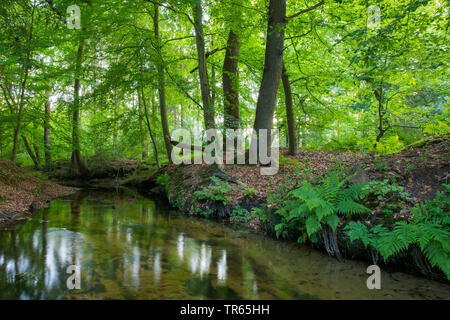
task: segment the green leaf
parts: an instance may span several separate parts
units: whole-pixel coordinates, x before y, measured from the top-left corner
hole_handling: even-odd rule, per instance
[[[331,227],[334,232],[339,222],[339,217],[336,215],[332,215],[325,218],[325,222]]]
[[[310,218],[306,219],[306,230],[309,238],[310,236],[318,232],[321,228],[321,225],[319,221],[314,217],[308,217]]]

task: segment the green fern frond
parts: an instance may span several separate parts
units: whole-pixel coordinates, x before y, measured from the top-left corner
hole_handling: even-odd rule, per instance
[[[314,217],[312,216],[307,219],[306,220],[305,224],[306,226],[306,230],[309,238],[310,237],[321,229],[321,225],[320,222]]]
[[[425,256],[429,261],[432,267],[437,266],[445,273],[446,277],[450,279],[450,258],[448,250],[445,250],[440,244],[435,241],[433,241],[424,248],[423,252]]]
[[[360,213],[369,212],[370,212],[370,209],[362,205],[351,200],[347,200],[345,201],[341,201],[337,204],[337,208],[338,212],[348,215],[352,215]]]

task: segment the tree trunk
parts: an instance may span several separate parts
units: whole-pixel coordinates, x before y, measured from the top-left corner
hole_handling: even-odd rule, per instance
[[[33,145],[32,143],[33,148],[37,163],[39,168],[41,167],[41,156],[39,147],[38,143],[37,139],[38,140],[34,135],[32,139],[33,143]],[[38,132],[38,126],[36,122],[34,120],[33,122],[33,126],[36,132],[37,130]]]
[[[158,72],[158,76],[159,90],[158,88],[159,98],[160,111],[161,123],[163,132],[166,151],[170,164],[172,161],[171,156],[172,146],[170,142],[170,134],[167,114],[166,99],[165,87],[164,70],[161,47],[161,44],[159,32],[159,5],[155,4],[155,13],[153,18],[155,38],[156,38],[156,49],[159,56],[159,62],[157,68]],[[146,113],[147,116],[147,110]]]
[[[271,140],[271,132],[278,88],[282,72],[283,58],[284,30],[286,22],[286,0],[270,0],[266,48],[265,55],[264,70],[257,103],[254,127],[258,135],[260,129],[267,129],[268,135],[267,144],[268,142],[267,150],[270,150]],[[258,139],[251,142],[257,143]]]
[[[21,128],[22,117],[23,113],[23,104],[20,104],[19,107],[16,125],[14,132],[13,144],[12,159],[11,159],[13,163],[15,163],[17,156],[18,144],[18,140]]]
[[[225,58],[223,68],[223,80],[224,102],[224,128],[236,129],[240,128],[239,104],[238,87],[239,89],[238,72],[238,63],[240,52],[240,44],[238,35],[233,32],[233,30],[230,30],[228,38]]]
[[[291,155],[297,155],[297,145],[295,127],[293,107],[292,93],[288,75],[285,66],[284,61],[283,64],[282,79],[284,90],[285,98],[286,114],[288,131],[289,153]]]
[[[45,104],[44,117],[44,150],[45,164],[47,168],[51,168],[51,157],[50,136],[50,117],[51,113],[50,106],[50,91],[46,91],[47,100]]]
[[[142,154],[142,159],[143,159],[147,158],[148,154],[147,153],[147,143],[145,137],[144,122],[144,114],[143,110],[141,102],[140,104],[139,94],[138,92],[138,106],[139,122],[140,138],[141,142]]]
[[[202,0],[197,0],[196,4],[194,8],[194,13],[195,31],[197,52],[198,58],[199,67],[198,68],[200,81],[201,93],[203,105],[204,120],[206,129],[215,128],[215,121],[214,110],[211,104],[211,100],[210,93],[207,70],[206,66],[205,47],[202,20]]]
[[[36,6],[33,5],[31,16],[30,27],[28,38],[26,56],[25,60],[26,64],[23,65],[24,71],[24,77],[23,77],[20,89],[20,97],[18,109],[17,121],[16,126],[14,132],[13,148],[12,157],[12,162],[15,163],[17,155],[18,144],[18,140],[20,133],[23,114],[24,101],[25,93],[25,89],[27,82],[29,74],[30,67],[31,47],[31,42],[33,38],[34,15]]]
[[[28,154],[32,160],[36,169],[40,169],[40,163],[37,159],[35,154],[34,154],[28,141],[24,135],[21,135],[22,139],[24,143],[24,145]]]
[[[85,176],[89,173],[88,172],[87,168],[81,156],[81,151],[79,134],[80,116],[80,82],[82,63],[82,58],[84,47],[84,39],[80,38],[78,48],[76,56],[75,71],[74,90],[74,99],[72,113],[72,130],[72,158],[71,156],[72,164],[72,169],[76,175]]]
[[[138,91],[138,101],[139,105],[143,104],[144,109],[144,113],[148,130],[149,132],[150,138],[152,142],[154,153],[157,168],[160,168],[159,160],[159,156],[155,139],[152,131],[150,122],[148,114],[148,110],[144,94],[143,88],[141,86],[140,91],[140,96]]]
[[[389,126],[384,126],[384,117],[386,113],[386,111],[383,106],[383,90],[381,87],[378,91],[378,89],[374,90],[374,94],[378,102],[378,133],[376,137],[376,143],[375,141],[373,148],[375,152],[376,149],[378,144],[385,133],[389,128]]]

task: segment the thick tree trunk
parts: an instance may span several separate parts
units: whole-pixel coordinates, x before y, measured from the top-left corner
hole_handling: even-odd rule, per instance
[[[257,103],[255,120],[254,127],[258,134],[260,129],[267,129],[268,133],[268,150],[270,150],[271,140],[271,132],[278,88],[282,72],[283,58],[284,30],[286,22],[286,0],[270,0],[266,48],[263,77],[261,84]],[[251,143],[257,143],[256,140]]]
[[[292,93],[288,75],[285,66],[283,62],[282,80],[284,89],[285,98],[286,114],[288,130],[289,154],[292,155],[297,155],[297,145],[295,127],[293,107]]]
[[[50,91],[46,91],[47,100],[45,104],[44,117],[44,125],[43,123],[44,131],[44,150],[45,164],[47,168],[50,168],[52,164],[51,163],[51,157],[50,136],[50,116],[51,112],[50,107]]]
[[[158,79],[159,87],[158,91],[159,95],[160,115],[166,151],[170,164],[172,161],[171,156],[172,146],[170,142],[170,134],[167,113],[166,99],[164,70],[161,47],[161,44],[159,32],[159,5],[155,5],[155,11],[153,19],[154,26],[154,30],[156,41],[156,49],[158,53],[159,57],[159,62],[157,67],[158,73]]]
[[[228,38],[225,58],[223,68],[223,80],[224,102],[224,127],[231,129],[238,129],[240,126],[239,103],[238,89],[239,87],[238,64],[240,52],[240,44],[238,35],[233,32],[233,30],[230,30]]]
[[[81,151],[79,134],[80,118],[80,88],[81,66],[82,58],[84,47],[84,40],[82,37],[79,42],[78,48],[76,56],[75,69],[74,92],[74,99],[72,111],[72,158],[71,156],[72,164],[72,169],[76,175],[85,176],[89,173],[88,172],[87,168],[81,156]]]
[[[215,119],[214,110],[211,104],[211,100],[206,63],[205,50],[205,46],[203,30],[202,19],[202,0],[197,0],[196,4],[194,8],[194,13],[195,31],[198,60],[199,65],[198,68],[200,81],[201,93],[203,105],[204,120],[206,129],[215,128]]]

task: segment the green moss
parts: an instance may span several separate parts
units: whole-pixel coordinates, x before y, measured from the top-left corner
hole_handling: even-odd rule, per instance
[[[287,164],[290,164],[301,165],[302,163],[296,160],[292,159],[286,159],[280,152],[279,157],[279,166],[283,166]]]

